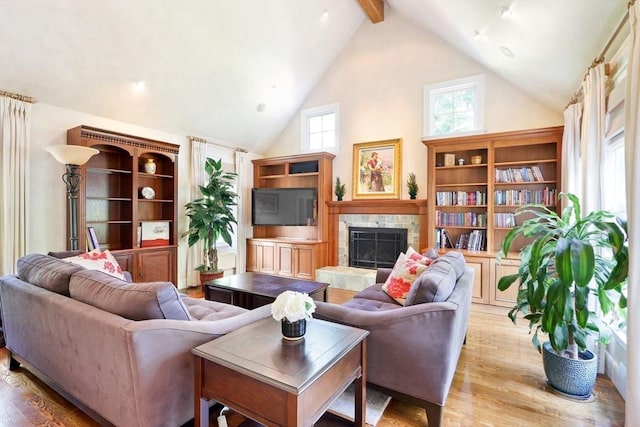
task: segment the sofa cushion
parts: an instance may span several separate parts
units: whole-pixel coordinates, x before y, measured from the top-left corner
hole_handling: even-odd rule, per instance
[[[98,271],[92,270],[86,270],[77,273],[72,276],[69,286],[70,296],[75,299],[109,312],[133,320],[163,319],[190,320],[189,312],[183,303],[180,295],[174,285],[168,282],[129,283]]]
[[[400,304],[404,304],[407,296],[413,283],[427,267],[427,265],[410,259],[402,252],[398,257],[398,258],[391,273],[383,285],[381,289]]]
[[[62,295],[69,296],[69,284],[71,276],[75,273],[86,269],[80,266],[71,264],[47,255],[34,253],[20,258],[17,263],[17,269],[18,277],[24,281]]]
[[[64,260],[84,267],[87,269],[101,271],[121,280],[125,280],[125,277],[121,268],[114,256],[110,252],[109,250],[101,251],[96,249],[89,252],[79,254],[75,256],[64,258]]]
[[[184,296],[183,295],[182,300],[193,320],[204,321],[216,321],[231,317],[247,312],[248,310],[243,308],[223,303]]]
[[[446,301],[454,290],[457,281],[464,271],[465,263],[463,256],[458,252],[448,252],[448,253],[432,262],[428,269],[422,273],[420,277],[415,280],[408,294],[405,302],[405,306],[432,302],[439,302]]]
[[[407,258],[408,258],[414,261],[422,264],[429,265],[434,259],[438,258],[438,254],[433,249],[429,249],[422,254],[416,251],[412,247],[408,247],[406,254]]]

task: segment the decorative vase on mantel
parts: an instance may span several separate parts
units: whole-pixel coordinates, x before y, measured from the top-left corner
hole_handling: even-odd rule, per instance
[[[306,319],[302,319],[292,322],[288,321],[286,318],[281,320],[281,327],[283,338],[286,340],[299,340],[303,338],[306,332]]]

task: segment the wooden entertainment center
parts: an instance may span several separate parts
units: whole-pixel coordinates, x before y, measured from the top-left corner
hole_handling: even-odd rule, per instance
[[[253,226],[253,238],[247,239],[247,271],[314,280],[316,269],[327,265],[327,255],[329,236],[329,216],[326,202],[332,199],[332,164],[335,155],[324,152],[253,160],[254,168],[254,188],[297,188],[304,187],[317,189],[317,200],[314,219],[310,225],[298,226]]]
[[[67,131],[67,144],[87,146],[100,150],[79,171],[83,178],[79,190],[77,227],[81,243],[79,248],[85,248],[85,233],[88,227],[93,227],[101,249],[109,249],[118,261],[121,267],[131,273],[134,281],[170,281],[177,285],[177,209],[178,145],[109,131],[86,126],[78,126]],[[142,223],[168,228],[168,243],[161,246],[141,247],[139,228]],[[155,163],[155,173],[149,173],[144,170],[147,162]]]

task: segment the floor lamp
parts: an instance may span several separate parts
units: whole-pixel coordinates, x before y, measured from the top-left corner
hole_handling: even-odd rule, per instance
[[[78,250],[78,231],[77,226],[78,204],[78,195],[79,187],[82,177],[79,173],[77,173],[79,166],[84,164],[94,155],[99,153],[99,150],[88,147],[76,145],[53,145],[45,148],[58,162],[66,166],[66,173],[62,175],[62,180],[66,184],[68,203],[68,214],[70,237],[70,250]]]

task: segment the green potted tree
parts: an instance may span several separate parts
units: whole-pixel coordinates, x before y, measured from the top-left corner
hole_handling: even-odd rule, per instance
[[[627,303],[625,286],[628,273],[628,240],[626,222],[607,211],[599,210],[582,217],[579,199],[574,194],[560,194],[572,203],[564,209],[561,216],[541,205],[529,205],[520,209],[519,214],[526,212],[529,218],[508,232],[503,241],[497,262],[508,253],[514,240],[518,237],[534,239],[521,248],[519,273],[502,277],[497,286],[502,292],[519,281],[518,300],[507,316],[515,323],[519,312],[528,321],[534,347],[543,354],[543,362],[549,385],[562,393],[578,399],[589,398],[597,375],[597,357],[587,349],[589,336],[597,336],[604,345],[610,341],[610,330],[603,316],[616,313],[624,318]],[[538,332],[547,334],[549,342],[540,343]]]
[[[340,177],[336,177],[335,187],[334,188],[334,192],[336,196],[338,201],[342,201],[342,199],[345,193],[345,184],[341,183]]]
[[[237,195],[232,186],[238,174],[222,171],[222,160],[207,159],[205,163],[205,171],[209,177],[206,185],[199,186],[202,197],[195,199],[185,205],[186,215],[189,219],[189,230],[183,234],[188,237],[188,243],[190,247],[200,241],[202,242],[203,257],[202,264],[197,269],[200,273],[201,284],[222,276],[223,272],[218,269],[218,261],[217,242],[221,237],[227,244],[232,245],[233,224],[237,224],[232,206],[236,206]]]
[[[414,173],[412,171],[410,174],[409,172],[409,177],[407,183],[407,187],[410,198],[411,199],[416,199],[416,198],[418,191],[418,185],[416,181],[416,177]]]

